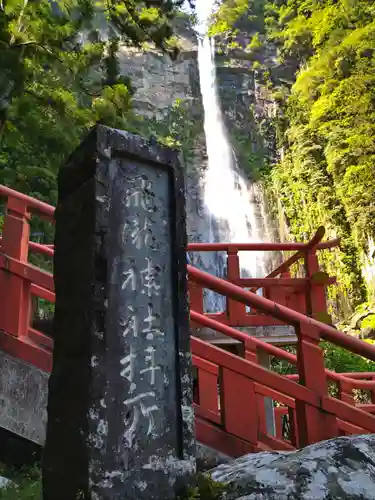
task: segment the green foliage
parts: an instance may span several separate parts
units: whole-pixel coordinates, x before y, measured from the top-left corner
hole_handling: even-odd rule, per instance
[[[53,2],[42,0],[31,2],[20,0],[6,0],[0,3],[0,182],[37,197],[53,203],[56,199],[55,177],[58,168],[79,143],[87,131],[98,121],[107,125],[123,127],[131,104],[132,89],[129,79],[119,74],[118,53],[121,44],[140,46],[146,41],[174,56],[177,50],[170,22],[183,0],[163,0],[156,5],[152,0],[126,0],[105,2],[88,0],[60,0]]]
[[[361,272],[361,256],[367,251],[368,239],[375,236],[375,187],[372,181],[375,161],[375,4],[366,0],[268,0],[251,3],[247,11],[244,4],[225,0],[217,13],[213,32],[237,35],[236,24],[241,16],[255,14],[259,17],[265,16],[265,43],[275,43],[278,48],[278,58],[281,64],[300,67],[292,86],[280,85],[273,88],[273,95],[279,106],[279,113],[274,122],[279,147],[283,149],[283,160],[271,169],[261,167],[260,172],[265,179],[272,199],[278,200],[284,211],[293,239],[306,241],[319,225],[325,225],[328,238],[341,237],[341,249],[322,254],[322,263],[327,272],[338,277],[339,287],[333,288],[330,296],[333,312],[341,316],[366,299],[367,292]],[[262,49],[259,34],[252,37],[250,52]],[[272,75],[264,85],[270,87],[276,83]],[[260,62],[256,60],[252,69],[261,68]]]
[[[0,489],[0,500],[40,500],[42,488],[41,479],[41,471],[37,468],[26,469],[16,472],[0,466],[0,474],[12,480],[15,485],[4,489]]]
[[[352,352],[346,350],[328,343],[321,343],[324,350],[325,362],[327,368],[338,373],[365,372],[371,372],[375,371],[375,363],[367,359],[352,353]],[[373,344],[373,342],[367,340],[366,342]]]
[[[285,152],[282,162],[272,170],[271,183],[275,195],[280,197],[293,236],[301,239],[310,234],[321,224],[327,228],[329,237],[340,237],[342,242],[340,251],[325,252],[323,263],[328,271],[337,275],[342,286],[333,298],[341,310],[343,298],[354,305],[367,299],[360,268],[360,255],[367,250],[368,237],[375,234],[375,189],[372,182],[375,153],[375,42],[374,3],[361,0],[333,0],[321,1],[278,0],[266,2],[268,37],[278,42],[280,47],[279,57],[281,61],[298,60],[301,68],[288,95],[279,95],[283,119],[279,121],[278,139]]]
[[[375,371],[375,363],[367,359],[357,355],[347,350],[327,342],[322,342],[321,346],[324,352],[325,364],[327,369],[340,373],[363,372],[370,372]],[[274,371],[281,374],[293,374],[297,373],[297,367],[277,358],[272,358],[271,364],[273,372]],[[284,347],[286,351],[296,355],[296,346]],[[364,341],[373,345],[375,341],[369,340]]]
[[[366,317],[361,321],[361,326],[360,324],[361,329],[370,328],[375,330],[375,314],[372,314]]]
[[[220,500],[227,489],[227,486],[224,484],[218,483],[214,481],[206,474],[198,474],[195,480],[195,484],[190,487],[186,495],[182,496],[179,500]]]
[[[251,52],[257,51],[258,50],[262,48],[262,43],[259,37],[259,33],[256,33],[256,34],[252,36],[250,43],[246,46],[246,51]]]
[[[210,35],[215,35],[228,33],[232,33],[234,29],[234,26],[241,17],[248,12],[250,5],[254,2],[247,0],[223,0],[214,14],[212,20],[212,24],[209,31]]]
[[[0,474],[12,480],[16,486],[12,486],[5,489],[0,489],[0,500],[40,500],[42,489],[41,473],[39,467],[24,469],[17,471],[10,470],[5,467],[0,466]],[[227,489],[225,484],[215,482],[206,474],[198,474],[194,480],[193,484],[188,490],[179,500],[220,500]]]
[[[181,150],[184,162],[187,162],[192,159],[193,149],[197,138],[203,127],[203,110],[198,110],[188,100],[177,99],[171,107],[163,111],[161,117],[147,118],[130,113],[128,113],[123,125],[131,132],[140,134],[147,138],[153,138],[166,146]]]

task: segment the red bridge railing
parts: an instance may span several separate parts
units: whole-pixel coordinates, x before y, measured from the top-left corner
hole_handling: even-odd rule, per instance
[[[244,358],[233,355],[193,337],[192,342],[193,361],[198,373],[196,408],[197,435],[202,441],[233,456],[262,449],[291,449],[341,434],[375,432],[374,397],[367,405],[357,405],[353,395],[354,389],[365,389],[374,394],[375,384],[371,374],[338,374],[325,369],[323,352],[320,345],[321,339],[331,342],[350,351],[375,361],[375,348],[361,341],[348,336],[315,319],[326,309],[324,287],[334,280],[319,271],[316,254],[317,249],[331,248],[339,242],[320,243],[325,230],[320,229],[309,244],[283,244],[279,249],[297,252],[263,280],[240,279],[238,252],[245,250],[275,250],[275,245],[225,245],[220,248],[216,245],[189,245],[189,251],[227,250],[228,256],[228,281],[219,279],[188,265],[191,306],[191,321],[196,325],[211,328],[242,343],[244,347]],[[30,242],[30,214],[35,214],[52,222],[55,208],[4,187],[0,186],[0,196],[7,198],[0,253],[0,349],[46,371],[51,370],[53,342],[52,338],[33,328],[30,322],[32,312],[30,296],[54,302],[54,285],[52,275],[29,263],[29,251],[53,257],[53,246]],[[257,325],[255,318],[267,319],[268,324],[286,324],[294,327],[298,337],[297,356],[236,330],[233,326]],[[201,305],[202,291],[205,287],[229,298],[227,312],[220,315],[205,315]],[[298,374],[294,376],[281,376],[258,365],[257,356],[260,350],[296,366]],[[265,424],[264,398],[270,398],[280,405],[276,410],[276,435],[270,435]],[[299,260],[303,258],[306,272],[305,278],[277,278]],[[328,382],[335,383],[339,390],[336,398],[328,394]],[[288,416],[290,431],[287,438],[282,431],[281,421]],[[287,289],[300,296],[298,300],[280,292]],[[264,297],[253,293],[258,286],[264,289]],[[246,305],[252,309],[250,314],[246,312]]]
[[[188,265],[189,278],[197,283],[274,317],[295,327],[298,337],[297,356],[237,331],[230,327],[192,310],[190,315],[194,321],[243,341],[247,359],[242,359],[195,338],[191,339],[194,361],[199,370],[198,380],[203,377],[204,383],[198,390],[197,421],[198,436],[202,433],[213,447],[224,440],[223,434],[233,435],[237,437],[228,447],[234,455],[266,448],[291,449],[340,435],[375,432],[375,417],[371,414],[374,408],[372,404],[354,406],[353,388],[374,391],[375,384],[373,380],[361,380],[355,377],[368,378],[369,374],[344,376],[325,369],[323,352],[319,341],[325,340],[375,362],[375,348],[360,340],[346,335],[332,327],[268,299],[246,291],[234,284],[226,282]],[[290,439],[283,439],[278,425],[277,437],[269,435],[263,424],[262,407],[258,400],[268,396],[285,408],[277,413],[288,413],[291,428]],[[282,376],[260,367],[257,362],[257,349],[262,349],[297,366],[298,381],[292,377]],[[328,381],[334,381],[339,387],[339,399],[328,395]]]
[[[54,224],[54,207],[6,187],[0,185],[0,198],[6,198],[6,203],[0,251],[0,290],[2,297],[0,304],[0,334],[3,338],[2,342],[10,352],[31,362],[37,361],[43,367],[50,367],[50,358],[48,354],[52,347],[52,338],[32,327],[32,319],[34,315],[36,298],[54,303],[54,286],[52,274],[32,265],[29,259],[31,253],[43,254],[46,258],[53,258],[53,244],[44,245],[30,240],[30,221],[32,216],[37,216]],[[319,270],[317,250],[331,248],[338,244],[338,240],[322,243],[324,229],[320,228],[310,242],[306,244],[295,243],[253,244],[189,244],[188,248],[190,252],[227,251],[227,279],[245,289],[249,288],[254,291],[261,287],[265,296],[298,311],[326,319],[327,313],[325,287],[335,281]],[[293,255],[264,279],[241,278],[238,252],[245,251],[296,251]],[[273,318],[255,310],[246,311],[246,306],[228,297],[226,311],[222,313],[207,316],[231,326],[262,326],[283,324],[277,318]],[[203,314],[203,285],[189,280],[189,296],[191,308]],[[301,258],[304,262],[306,278],[289,278],[289,268]],[[199,325],[192,320],[192,329]]]
[[[188,251],[193,252],[201,252],[224,251],[227,255],[227,268],[226,279],[232,283],[254,292],[261,289],[264,297],[325,322],[331,320],[327,314],[326,289],[328,285],[334,284],[336,280],[320,270],[317,251],[332,248],[339,245],[339,239],[321,243],[324,234],[324,228],[319,228],[314,237],[307,244],[293,243],[268,243],[246,244],[208,243],[193,243],[188,245]],[[189,284],[189,296],[191,308],[216,320],[231,326],[257,326],[282,325],[282,321],[253,310],[247,311],[246,305],[227,297],[227,307],[223,313],[207,314],[204,310],[204,303],[203,299],[205,286],[190,279]],[[239,253],[244,251],[283,252],[295,250],[294,254],[264,278],[241,278]],[[304,263],[305,278],[290,278],[290,267],[300,261]]]

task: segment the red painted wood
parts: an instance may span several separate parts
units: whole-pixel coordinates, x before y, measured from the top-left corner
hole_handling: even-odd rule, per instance
[[[320,338],[318,330],[313,326],[309,327],[305,326],[299,329],[297,349],[298,351],[298,361],[297,366],[299,375],[299,379],[302,384],[311,390],[317,395],[322,398],[328,395],[328,387],[324,364],[324,355],[319,343]],[[327,439],[338,435],[338,429],[335,415],[322,412],[319,407],[311,405],[307,402],[302,400],[296,400],[296,415],[299,432],[299,437],[301,446]]]
[[[54,207],[45,203],[16,191],[3,185],[0,185],[0,197],[5,197],[9,200],[17,200],[26,204],[29,209],[29,211],[42,217],[44,217],[53,222],[55,209]]]
[[[217,450],[231,457],[238,457],[257,451],[257,448],[245,441],[224,431],[223,429],[199,418],[196,418],[196,436],[197,440],[212,448]]]
[[[47,290],[54,291],[54,284],[53,277],[51,274],[41,270],[38,268],[33,266],[27,262],[23,262],[18,259],[0,255],[0,268],[5,269],[12,274],[15,279],[21,278],[24,282],[29,282],[29,294],[30,290],[31,283]]]
[[[24,338],[15,337],[0,330],[0,349],[10,355],[31,364],[48,373],[52,370],[52,356],[50,351],[34,344]]]
[[[294,399],[289,397],[284,394],[274,390],[269,387],[265,386],[261,384],[255,383],[254,386],[255,386],[255,390],[257,394],[261,394],[263,396],[269,397],[278,402],[289,407],[294,408],[295,408],[295,403]]]
[[[336,246],[338,241],[320,243],[325,231],[321,227],[308,244],[189,244],[189,251],[226,251],[228,255],[228,280],[221,280],[188,266],[192,326],[209,327],[244,343],[246,360],[192,337],[193,362],[198,372],[198,399],[195,405],[198,438],[210,446],[233,456],[264,449],[290,449],[340,434],[375,432],[374,404],[356,406],[353,396],[353,388],[369,389],[375,404],[375,374],[336,374],[325,369],[319,342],[323,339],[375,361],[375,347],[345,335],[328,325],[315,320],[322,313],[326,313],[325,287],[336,280],[320,274],[321,281],[316,280],[319,267],[316,250]],[[29,250],[53,257],[53,247],[29,241],[29,211],[53,220],[54,208],[0,185],[0,195],[8,198],[4,230],[0,243],[0,342],[0,349],[46,371],[51,369],[53,340],[29,326],[30,295],[54,301],[53,277],[27,263]],[[244,279],[240,277],[238,251],[271,250],[277,249],[298,251],[266,277],[261,279]],[[295,326],[299,337],[297,357],[231,328],[231,326],[261,326],[288,324]],[[258,348],[298,366],[298,375],[289,377],[277,375],[259,366],[257,356]],[[223,314],[208,315],[203,312],[203,291],[205,287],[227,296],[228,306]],[[265,431],[264,400],[265,396],[281,403],[286,407],[275,409],[277,438],[268,435]],[[305,256],[306,278],[291,278],[288,272],[290,266]],[[281,434],[281,415],[288,415],[291,428],[291,441],[284,440]],[[327,380],[333,380],[339,387],[339,400],[328,397]],[[265,298],[246,291],[244,287],[264,288]],[[218,404],[218,379],[220,383],[220,408]],[[251,306],[251,314],[246,313],[245,306]],[[313,318],[305,317],[307,311]]]
[[[283,439],[278,438],[270,435],[261,433],[259,437],[260,444],[264,444],[271,450],[293,451],[297,448],[290,443],[289,443]]]
[[[50,337],[35,329],[31,328],[29,328],[28,333],[28,337],[34,344],[43,348],[51,352],[52,352],[53,348],[53,339]]]
[[[265,433],[267,432],[266,421],[265,401],[263,394],[258,391],[256,394],[256,400],[258,419],[257,417],[259,427],[259,431]],[[245,359],[258,364],[258,350],[256,344],[252,343],[249,338],[245,342]],[[256,392],[257,385],[258,384],[254,383],[254,391]]]
[[[337,420],[338,424],[339,430],[343,432],[343,435],[362,435],[367,433],[365,429],[362,428],[343,421],[339,419]]]
[[[307,310],[310,315],[315,318],[318,319],[327,315],[327,308],[325,290],[325,285],[320,283],[319,284],[315,284],[311,282],[307,294]],[[315,249],[311,249],[307,254],[305,260],[306,274],[311,280],[320,270],[318,259],[316,254]]]
[[[353,385],[345,381],[341,381],[338,383],[339,393],[339,399],[347,403],[351,404],[355,404],[354,396],[353,391]]]
[[[200,406],[214,413],[218,413],[218,405],[219,401],[218,396],[218,376],[202,369],[198,369],[198,401]]]
[[[9,198],[7,205],[7,211],[4,217],[3,238],[1,250],[3,255],[0,256],[0,328],[10,334],[16,336],[23,336],[27,335],[28,326],[30,311],[30,283],[24,280],[22,276],[15,276],[12,270],[11,262],[13,258],[19,261],[26,262],[28,257],[28,246],[30,230],[29,223],[29,215],[26,203],[14,198]]]
[[[189,303],[191,309],[203,314],[204,313],[203,306],[203,288],[199,285],[193,282],[194,281],[189,281],[188,285]],[[193,322],[191,324],[192,328],[200,327]]]
[[[254,388],[254,382],[246,376],[223,367],[221,383],[221,406],[225,430],[229,433],[234,435],[256,446],[258,441],[258,437],[259,417],[257,409],[257,401]]]
[[[45,288],[39,286],[33,283],[32,282],[30,289],[30,291],[31,295],[44,299],[52,303],[56,302],[55,301],[55,293]]]
[[[246,324],[246,306],[243,304],[228,297],[227,300],[227,306],[228,324],[239,326]],[[239,257],[237,251],[229,251],[227,257],[227,279],[232,282],[240,282],[240,268]]]
[[[375,347],[356,338],[342,333],[330,325],[322,323],[312,318],[309,318],[298,312],[276,303],[258,295],[248,292],[233,284],[224,280],[218,278],[193,267],[188,265],[188,271],[190,279],[209,288],[215,292],[230,296],[235,299],[259,310],[288,324],[296,325],[311,326],[316,327],[319,332],[321,338],[369,359],[375,362]]]
[[[336,415],[337,418],[347,422],[354,425],[363,427],[366,431],[371,433],[375,433],[375,418],[372,414],[334,398],[327,397],[322,400],[321,407],[323,411],[322,413],[330,413]]]
[[[218,411],[214,412],[207,409],[203,407],[196,403],[193,403],[194,413],[195,411],[195,416],[217,425],[221,425],[222,424],[222,420],[221,413]]]

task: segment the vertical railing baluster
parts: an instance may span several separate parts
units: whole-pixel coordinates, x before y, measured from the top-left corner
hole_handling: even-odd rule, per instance
[[[23,277],[5,270],[0,270],[0,288],[2,296],[0,302],[0,328],[9,334],[22,337],[27,335],[29,323],[30,309],[30,282]],[[15,198],[9,197],[7,203],[2,236],[2,241],[1,252],[4,257],[6,266],[8,257],[14,259],[23,263],[27,263],[30,231],[28,207],[26,202]]]
[[[246,314],[246,306],[239,302],[227,297],[227,312],[229,323],[233,326],[241,326],[241,325]],[[227,254],[227,277],[228,281],[239,284],[240,274],[240,266],[238,252],[236,248],[230,247]]]
[[[299,383],[305,386],[321,399],[328,396],[328,387],[325,369],[323,351],[319,344],[320,340],[319,330],[310,324],[309,328],[305,325],[298,328],[297,359],[297,363],[299,378]],[[305,446],[322,440],[331,438],[338,435],[337,421],[335,415],[326,413],[318,408],[303,401],[296,399],[296,417],[298,428],[298,434],[299,446]]]
[[[311,248],[305,255],[305,264],[306,276],[309,280],[309,284],[307,288],[307,293],[306,302],[308,315],[320,321],[327,322],[327,312],[326,291],[325,293],[326,286],[325,282],[320,283],[316,279],[317,275],[320,271],[319,263],[315,248]]]

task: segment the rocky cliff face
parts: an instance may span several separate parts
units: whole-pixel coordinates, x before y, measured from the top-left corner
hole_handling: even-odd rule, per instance
[[[133,102],[136,112],[144,116],[146,120],[164,120],[177,100],[183,101],[193,123],[186,123],[186,127],[180,131],[181,135],[187,134],[193,135],[185,158],[189,240],[198,242],[209,240],[209,229],[204,219],[203,198],[203,179],[207,162],[203,124],[203,110],[199,84],[199,70],[197,60],[197,46],[195,34],[187,22],[178,27],[180,33],[181,53],[177,61],[173,62],[166,56],[152,50],[137,51],[124,48],[121,54],[121,70],[131,78],[135,93]],[[231,54],[217,54],[217,73],[220,98],[227,128],[242,171],[254,180],[254,189],[249,193],[249,197],[253,197],[259,209],[257,215],[262,222],[264,236],[266,240],[277,239],[278,235],[274,225],[270,219],[264,193],[260,185],[256,183],[258,169],[266,162],[273,159],[275,155],[275,147],[270,125],[274,106],[265,93],[260,72],[252,71],[246,58],[241,60],[237,51],[234,58]],[[188,129],[192,124],[195,129],[192,134]]]

